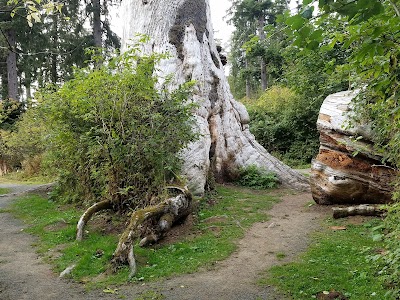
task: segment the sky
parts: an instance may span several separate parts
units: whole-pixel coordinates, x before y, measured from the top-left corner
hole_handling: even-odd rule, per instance
[[[225,49],[229,49],[229,43],[231,35],[234,29],[234,26],[226,24],[226,19],[223,18],[227,15],[226,11],[231,7],[231,2],[228,0],[209,0],[211,12],[211,16],[213,27],[215,34],[215,38],[222,41],[222,45]],[[122,35],[121,21],[118,17],[118,12],[113,12],[113,17],[112,28],[118,35]]]
[[[234,28],[226,24],[226,21],[222,19],[226,14],[226,10],[230,8],[231,3],[227,0],[210,0],[210,3],[212,22],[215,33],[215,38],[221,40],[223,46],[227,45]],[[122,34],[122,30],[121,21],[119,17],[120,14],[117,9],[112,11],[112,22],[111,26],[114,32],[116,32],[120,37]]]
[[[215,38],[222,41],[222,44],[225,48],[229,41],[234,28],[232,25],[228,25],[224,19],[227,13],[225,12],[230,8],[231,4],[229,0],[210,0],[211,17],[214,31],[215,34]]]

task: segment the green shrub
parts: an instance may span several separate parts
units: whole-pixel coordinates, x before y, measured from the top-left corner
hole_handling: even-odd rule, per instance
[[[49,132],[48,137],[48,150],[50,163],[59,173],[59,184],[55,194],[65,200],[82,202],[87,201],[112,200],[119,209],[141,207],[158,200],[154,197],[162,191],[166,182],[176,177],[180,170],[181,162],[178,153],[197,136],[192,130],[192,113],[193,105],[184,104],[190,95],[191,83],[182,84],[177,90],[169,91],[165,86],[159,89],[161,83],[154,74],[155,66],[164,56],[153,54],[149,56],[141,56],[137,49],[134,49],[96,69],[85,68],[77,71],[74,78],[56,91],[49,90],[42,93],[40,108],[44,113]],[[166,85],[168,80],[164,78]]]
[[[46,148],[45,144],[46,144],[47,129],[44,123],[44,117],[38,107],[29,107],[25,113],[21,115],[20,119],[14,124],[14,130],[7,135],[5,139],[5,142],[7,149],[8,162],[15,168],[21,168],[26,172],[28,176],[35,175],[42,173],[42,158]]]
[[[285,87],[274,86],[263,94],[255,103],[248,106],[250,117],[250,130],[255,136],[258,142],[270,152],[279,154],[280,159],[291,165],[300,165],[310,163],[311,159],[317,154],[319,145],[318,134],[316,127],[316,123],[318,115],[319,106],[306,103],[307,100],[303,99],[298,96],[291,90]]]
[[[255,164],[247,167],[239,169],[238,180],[237,178],[236,183],[242,186],[249,187],[257,189],[270,189],[275,187],[278,185],[279,181],[275,174],[259,168]]]
[[[389,207],[388,214],[384,221],[383,229],[386,234],[382,235],[378,232],[376,235],[377,238],[384,237],[385,249],[382,254],[377,254],[371,258],[377,263],[380,268],[379,275],[384,284],[390,291],[386,295],[398,299],[396,296],[400,295],[400,242],[399,238],[400,234],[400,204],[398,201],[399,192],[395,192],[394,198],[397,202]],[[381,228],[377,228],[379,231]]]

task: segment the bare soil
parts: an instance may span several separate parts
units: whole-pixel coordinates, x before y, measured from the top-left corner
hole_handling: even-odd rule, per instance
[[[66,279],[61,279],[52,271],[50,266],[42,261],[35,252],[32,246],[35,242],[35,238],[23,231],[24,225],[7,213],[0,213],[0,299],[7,300],[88,299],[136,299],[150,291],[157,295],[163,295],[165,299],[179,300],[190,299],[224,300],[285,299],[284,295],[280,295],[271,287],[261,287],[257,285],[257,281],[263,272],[275,265],[292,261],[309,246],[309,236],[311,232],[319,229],[321,220],[328,214],[329,208],[309,204],[313,202],[310,193],[297,193],[287,190],[280,190],[281,201],[268,212],[271,217],[268,222],[255,224],[238,243],[238,249],[231,257],[224,261],[215,263],[212,269],[151,283],[126,285],[118,288],[118,294],[109,294],[99,290],[87,292],[83,286]],[[12,190],[12,194],[0,198],[0,209],[4,208],[21,193],[34,187],[8,185]],[[186,227],[182,224],[182,231]]]

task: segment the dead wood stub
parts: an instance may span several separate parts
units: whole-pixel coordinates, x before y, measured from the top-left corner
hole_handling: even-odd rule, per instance
[[[92,217],[93,215],[102,210],[104,210],[112,208],[112,201],[108,200],[104,200],[93,205],[87,209],[81,217],[77,224],[77,232],[76,239],[77,241],[81,241],[83,239],[83,235],[84,229],[86,225]]]
[[[180,191],[179,195],[170,198],[156,205],[147,207],[133,212],[131,216],[129,225],[121,236],[117,247],[113,255],[113,258],[111,262],[113,272],[114,272],[123,265],[129,265],[130,269],[130,277],[134,276],[136,272],[136,262],[133,250],[135,241],[139,238],[142,238],[139,245],[144,246],[156,242],[162,238],[165,233],[172,227],[172,225],[183,218],[187,217],[192,211],[192,196],[187,190],[175,187],[170,187],[167,189],[171,190]],[[151,224],[155,224],[154,228],[145,232],[148,232],[146,236],[142,236],[143,226],[147,227]]]

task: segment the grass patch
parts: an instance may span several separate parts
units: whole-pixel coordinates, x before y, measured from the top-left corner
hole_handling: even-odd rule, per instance
[[[9,194],[11,190],[8,188],[0,188],[0,195],[2,195]]]
[[[325,291],[337,291],[352,299],[362,300],[373,299],[390,299],[385,296],[387,291],[376,278],[377,270],[367,257],[374,255],[383,247],[382,242],[373,241],[372,237],[371,228],[377,225],[380,221],[374,220],[361,225],[346,224],[346,221],[327,221],[327,227],[336,226],[344,226],[348,229],[335,231],[330,229],[317,233],[313,238],[313,244],[298,262],[291,263],[281,266],[273,267],[259,283],[263,285],[274,285],[294,299],[298,300],[305,299],[315,299],[317,293]]]
[[[18,171],[20,172],[14,172],[6,174],[2,176],[0,176],[0,183],[5,183],[26,184],[44,184],[52,182],[54,182],[55,178],[54,177],[39,175],[28,175],[24,172],[22,171]]]
[[[227,258],[236,248],[236,241],[244,235],[245,229],[258,222],[267,220],[267,212],[278,199],[270,195],[265,191],[258,191],[232,186],[218,186],[218,195],[201,200],[197,223],[193,229],[193,234],[184,237],[176,243],[148,248],[134,248],[139,263],[137,276],[132,280],[140,282],[186,273],[191,273],[203,267],[210,268],[217,261]],[[50,262],[54,265],[55,271],[60,272],[69,266],[76,265],[71,274],[72,278],[78,281],[101,287],[127,282],[128,276],[128,269],[124,268],[114,275],[105,276],[104,272],[107,268],[113,252],[117,245],[118,239],[116,235],[105,234],[101,229],[95,226],[88,227],[89,232],[83,242],[75,242],[75,236],[76,224],[82,212],[71,206],[61,205],[35,195],[28,195],[16,202],[11,208],[12,212],[25,221],[28,227],[25,231],[40,236],[37,245],[38,251]]]
[[[276,254],[277,259],[280,260],[284,260],[282,259],[286,258],[287,255],[284,253],[280,252]]]

